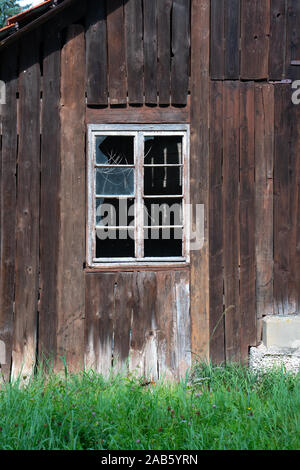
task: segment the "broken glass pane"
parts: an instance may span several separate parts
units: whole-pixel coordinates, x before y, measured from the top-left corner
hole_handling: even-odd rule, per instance
[[[130,196],[134,195],[134,168],[129,168],[104,167],[96,169],[96,195],[115,196]]]
[[[96,164],[105,165],[134,165],[134,136],[96,136]]]

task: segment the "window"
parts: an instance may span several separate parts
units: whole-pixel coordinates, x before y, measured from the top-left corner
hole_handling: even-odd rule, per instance
[[[89,125],[88,193],[88,260],[90,266],[125,264],[139,264],[186,263],[189,259],[188,254],[187,211],[189,196],[188,156],[189,146],[189,125],[131,125]]]

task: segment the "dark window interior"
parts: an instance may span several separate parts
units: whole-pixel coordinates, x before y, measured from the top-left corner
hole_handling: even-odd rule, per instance
[[[135,178],[139,177],[139,159],[141,155],[134,156],[134,136],[111,135],[96,137],[95,187],[96,191],[95,217],[96,229],[96,258],[135,258],[134,221],[134,206],[136,202],[135,185]],[[142,184],[137,186],[140,197],[144,204],[144,257],[150,258],[161,257],[181,257],[183,253],[183,171],[182,136],[171,135],[165,136],[149,136],[144,137],[143,176]],[[125,229],[118,229],[118,227],[128,227]],[[130,207],[130,216],[128,212]]]
[[[96,258],[110,258],[135,257],[135,242],[133,238],[133,230],[116,230],[98,229],[96,232]],[[105,235],[109,235],[109,237],[102,239]]]

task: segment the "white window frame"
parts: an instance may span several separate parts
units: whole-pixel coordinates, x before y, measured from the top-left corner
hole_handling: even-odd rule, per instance
[[[87,256],[88,266],[93,268],[100,267],[149,266],[161,266],[177,264],[184,265],[190,262],[189,225],[187,222],[190,216],[187,212],[190,202],[190,179],[189,170],[190,126],[187,124],[158,124],[154,125],[150,124],[137,125],[133,124],[88,124],[87,197],[88,214],[87,235]],[[183,256],[173,257],[149,257],[137,256],[141,251],[137,245],[142,238],[144,229],[143,210],[138,210],[143,199],[143,195],[140,187],[144,180],[143,165],[143,159],[136,156],[144,154],[144,135],[158,136],[177,135],[182,136],[183,140],[182,158],[183,170],[183,194],[182,198],[183,206],[183,238],[182,242],[183,246]],[[125,135],[134,136],[135,195],[131,197],[136,199],[135,210],[135,232],[137,236],[135,243],[137,257],[133,258],[94,258],[96,241],[95,236],[96,225],[95,208],[96,193],[95,186],[96,147],[95,142],[96,137],[103,135]],[[168,196],[162,194],[161,198],[167,198]]]

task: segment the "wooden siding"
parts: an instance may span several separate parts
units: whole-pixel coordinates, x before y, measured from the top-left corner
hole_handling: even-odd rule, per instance
[[[97,2],[93,1],[87,2],[87,39],[86,43],[87,51],[87,96],[89,105],[106,105],[109,100],[109,105],[144,104],[142,103],[166,105],[172,104],[184,106],[187,102],[189,88],[190,24],[190,0],[159,0],[155,1],[131,0],[102,0]],[[97,44],[101,45],[96,50]]]
[[[299,78],[299,3],[295,0],[100,0],[74,1],[71,6],[43,25],[43,29],[36,28],[1,51],[0,78],[6,85],[6,105],[1,106],[0,277],[0,341],[5,342],[7,361],[0,367],[5,380],[32,372],[38,358],[54,359],[61,368],[60,356],[64,356],[72,370],[90,367],[107,374],[113,364],[117,369],[136,370],[156,378],[165,376],[180,377],[191,364],[192,357],[209,357],[216,362],[247,359],[249,346],[257,344],[261,338],[262,319],[265,315],[299,313],[300,307],[300,159],[299,106],[292,105],[290,80]],[[87,123],[191,123],[191,203],[204,205],[204,247],[192,252],[189,266],[111,271],[90,270],[86,265],[86,127]]]
[[[300,77],[300,65],[295,62],[300,60],[300,42],[299,38],[300,8],[298,0],[211,0],[212,7],[211,24],[211,51],[210,70],[212,79],[221,80],[280,80],[290,78],[295,79]]]
[[[197,357],[207,358],[209,354],[209,237],[209,216],[208,212],[209,184],[209,65],[209,32],[210,2],[206,0],[195,0],[192,5],[192,17],[194,21],[192,27],[192,41],[193,47],[191,57],[191,86],[193,99],[191,105],[191,159],[190,170],[191,202],[194,213],[197,205],[204,205],[204,237],[202,249],[191,249],[191,331],[192,337],[191,341],[193,354]],[[192,226],[194,234],[197,227]]]
[[[100,273],[88,273],[86,277],[85,366],[107,375],[113,366],[118,370],[129,371],[135,371],[146,374],[154,379],[176,377],[182,376],[191,365],[190,324],[189,317],[189,270],[178,272],[170,272]]]

